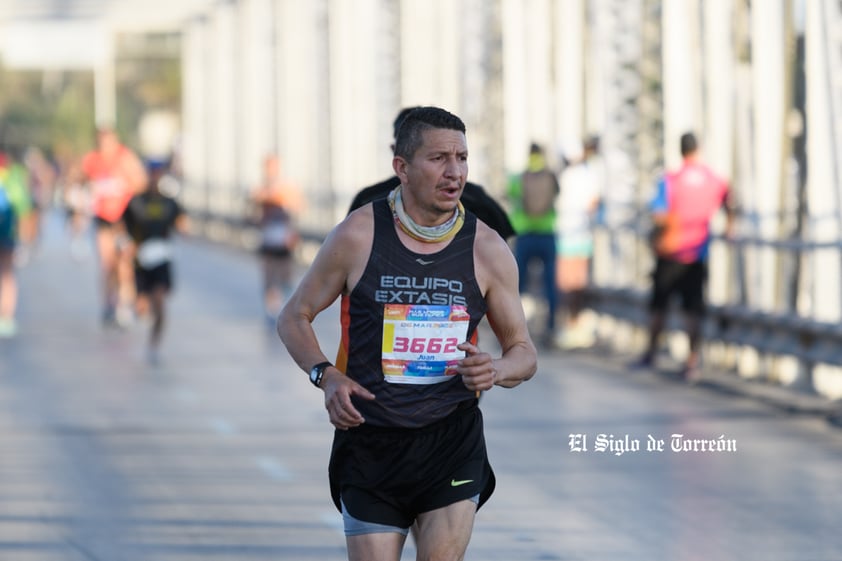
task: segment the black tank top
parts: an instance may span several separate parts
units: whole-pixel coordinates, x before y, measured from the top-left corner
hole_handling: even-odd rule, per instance
[[[418,254],[405,247],[399,239],[391,212],[386,199],[373,202],[374,234],[372,250],[363,275],[350,294],[343,296],[341,305],[342,339],[336,366],[377,396],[373,401],[355,399],[354,404],[365,418],[368,425],[390,427],[422,427],[445,417],[461,402],[476,398],[476,393],[465,388],[461,376],[452,374],[453,364],[465,354],[454,347],[465,340],[476,341],[476,328],[488,309],[475,277],[473,250],[477,221],[473,214],[467,212],[463,227],[446,247],[434,254]]]

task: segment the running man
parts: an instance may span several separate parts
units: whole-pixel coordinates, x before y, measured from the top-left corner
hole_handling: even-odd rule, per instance
[[[252,201],[259,206],[261,241],[258,251],[261,257],[263,273],[263,303],[264,315],[270,326],[274,326],[285,298],[292,292],[295,268],[295,250],[300,238],[295,222],[296,217],[303,211],[304,201],[298,188],[292,182],[285,179],[281,172],[281,161],[277,155],[272,154],[265,157],[263,164],[263,177],[261,182],[252,193]]]
[[[82,170],[90,184],[96,235],[96,246],[100,263],[103,303],[103,322],[107,327],[118,322],[117,311],[121,312],[120,320],[124,322],[128,320],[126,316],[134,297],[131,256],[126,250],[126,241],[120,233],[119,221],[131,198],[146,187],[147,175],[139,158],[128,148],[120,143],[115,131],[107,127],[100,127],[97,131],[97,149],[85,155],[82,162]]]
[[[423,106],[406,117],[396,139],[393,167],[401,183],[392,193],[353,212],[332,231],[278,319],[278,333],[293,358],[325,395],[325,405],[335,432],[329,470],[331,497],[343,516],[349,560],[399,561],[409,528],[414,525],[418,559],[462,559],[470,539],[476,511],[490,496],[496,483],[486,452],[478,394],[495,386],[514,387],[534,376],[537,365],[536,351],[529,334],[519,296],[517,266],[505,240],[460,204],[468,170],[465,125],[458,117],[442,109]],[[315,317],[341,297],[342,343],[335,366],[324,355],[312,326]],[[497,359],[476,346],[476,327],[486,313],[503,353]]]
[[[149,362],[155,364],[159,359],[159,348],[165,320],[165,300],[173,286],[171,261],[172,251],[170,239],[172,231],[187,232],[189,227],[187,216],[176,200],[160,192],[159,182],[168,169],[165,164],[154,162],[149,165],[150,178],[146,192],[133,196],[121,218],[132,241],[130,253],[134,258],[134,272],[137,297],[136,306],[137,314],[142,317],[151,311],[151,325],[147,355]]]

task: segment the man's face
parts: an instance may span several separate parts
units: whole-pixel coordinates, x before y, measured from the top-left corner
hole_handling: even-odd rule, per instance
[[[449,216],[456,207],[460,198],[466,181],[468,170],[467,158],[468,154],[466,138],[463,132],[447,129],[431,129],[423,132],[423,143],[409,161],[399,156],[395,157],[393,164],[396,172],[405,188],[404,197],[410,205],[416,206],[424,213]]]

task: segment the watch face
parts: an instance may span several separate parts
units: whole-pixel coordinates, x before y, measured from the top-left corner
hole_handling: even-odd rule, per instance
[[[328,362],[324,362],[316,365],[311,369],[309,377],[312,383],[318,387],[319,386],[325,371],[332,364]]]

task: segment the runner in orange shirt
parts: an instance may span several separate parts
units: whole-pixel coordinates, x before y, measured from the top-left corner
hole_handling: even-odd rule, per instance
[[[262,182],[252,191],[252,201],[259,206],[260,216],[261,244],[259,248],[263,269],[263,300],[265,319],[273,328],[285,299],[292,293],[295,261],[294,252],[299,239],[299,234],[294,221],[304,208],[304,200],[297,186],[282,177],[280,157],[270,154],[264,158]]]
[[[90,185],[96,234],[96,246],[99,257],[102,280],[103,302],[103,321],[106,326],[127,322],[130,318],[132,302],[134,297],[133,272],[131,256],[126,250],[127,244],[124,235],[118,227],[122,215],[132,197],[143,190],[147,182],[146,171],[137,155],[121,143],[115,131],[109,127],[100,127],[97,131],[97,149],[86,154],[82,162],[82,170]]]

